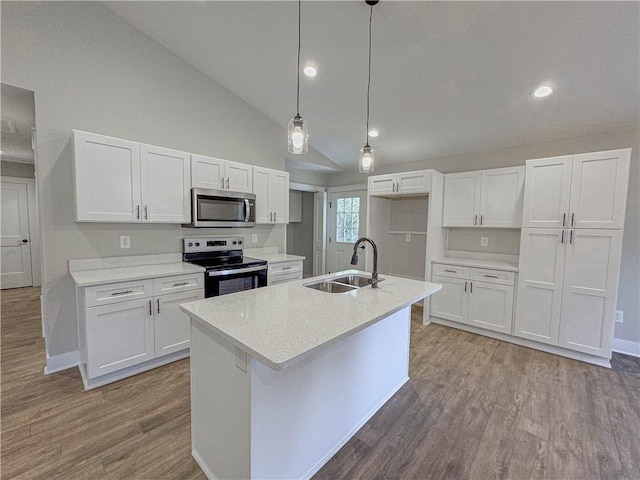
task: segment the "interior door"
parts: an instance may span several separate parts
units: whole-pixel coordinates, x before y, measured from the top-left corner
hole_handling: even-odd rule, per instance
[[[357,265],[351,265],[351,260],[354,244],[357,239],[364,236],[366,231],[366,190],[343,192],[334,192],[329,195],[329,237],[327,253],[328,273],[336,272],[349,269],[365,269],[365,257],[363,249],[359,251],[359,257]],[[370,248],[368,242],[364,248]]]
[[[1,234],[0,238],[1,260],[1,271],[0,280],[1,288],[14,288],[32,285],[31,255],[28,215],[27,184],[1,181]]]
[[[314,195],[314,213],[313,236],[314,241],[313,260],[313,276],[322,275],[325,273],[326,255],[327,207],[326,201],[327,197],[327,193],[323,192],[316,192]]]

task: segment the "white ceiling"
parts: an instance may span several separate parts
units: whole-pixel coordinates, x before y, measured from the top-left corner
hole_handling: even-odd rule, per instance
[[[2,131],[0,145],[3,160],[15,161],[25,163],[33,163],[33,152],[31,140],[31,130],[35,125],[35,115],[34,92],[5,84],[2,84],[0,95],[1,100],[0,109],[1,116],[3,120],[10,120],[14,122],[16,133]]]
[[[374,8],[371,101],[371,125],[380,131],[380,136],[369,143],[376,149],[378,163],[388,165],[456,154],[552,140],[638,126],[640,97],[640,2],[402,2],[383,0]],[[134,2],[106,2],[105,6],[225,87],[283,127],[295,113],[297,2]],[[309,123],[310,145],[347,170],[356,168],[359,150],[365,141],[368,6],[362,1],[304,1],[302,5],[302,59],[318,65],[318,75],[313,80],[301,75],[301,114]],[[543,82],[550,82],[557,91],[546,99],[532,99],[530,92]]]

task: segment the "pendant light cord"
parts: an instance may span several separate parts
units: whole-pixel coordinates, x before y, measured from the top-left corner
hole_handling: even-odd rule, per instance
[[[368,75],[367,98],[367,110],[366,133],[366,146],[369,146],[368,142],[369,140],[369,123],[370,101],[370,95],[371,73],[371,58],[372,28],[372,20],[373,4],[370,7],[369,32],[369,45],[368,56],[369,54],[368,63]]]
[[[297,116],[299,116],[299,102],[300,94],[299,96],[300,84],[299,80],[300,78],[300,63],[301,41],[301,0],[298,0],[298,39],[297,62],[297,105],[296,109],[297,113]]]

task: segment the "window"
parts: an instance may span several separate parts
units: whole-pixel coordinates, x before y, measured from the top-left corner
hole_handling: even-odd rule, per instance
[[[337,216],[336,241],[340,243],[355,243],[359,237],[359,225],[360,203],[360,197],[353,197],[351,198],[341,198],[337,199]]]

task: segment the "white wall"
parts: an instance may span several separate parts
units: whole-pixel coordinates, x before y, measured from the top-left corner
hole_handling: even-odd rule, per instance
[[[286,131],[234,95],[96,2],[1,2],[1,41],[2,82],[35,91],[38,146],[37,174],[44,255],[43,288],[47,354],[54,356],[77,350],[76,315],[74,304],[74,286],[68,272],[68,259],[159,253],[181,252],[181,237],[195,233],[177,226],[150,225],[76,224],[73,219],[72,164],[71,130],[77,129],[284,170]],[[285,226],[262,226],[252,230],[218,229],[197,230],[197,235],[243,233],[258,233],[260,242],[251,246],[284,246]],[[118,239],[121,234],[131,235],[131,250],[119,250]],[[321,157],[317,152],[309,151],[309,160]]]
[[[623,243],[622,264],[617,305],[617,309],[624,311],[624,323],[615,325],[615,338],[640,343],[640,151],[640,134],[638,129],[633,129],[606,133],[584,137],[562,139],[545,143],[512,147],[489,151],[475,152],[454,156],[429,159],[419,162],[409,163],[376,169],[374,175],[431,168],[446,173],[522,165],[529,159],[630,147],[632,148],[630,176]],[[328,186],[346,185],[366,182],[366,175],[354,171],[328,176]],[[464,241],[463,236],[457,235],[456,240]]]
[[[26,178],[34,178],[35,174],[34,165],[32,164],[14,162],[2,160],[0,163],[0,175],[4,176]]]

